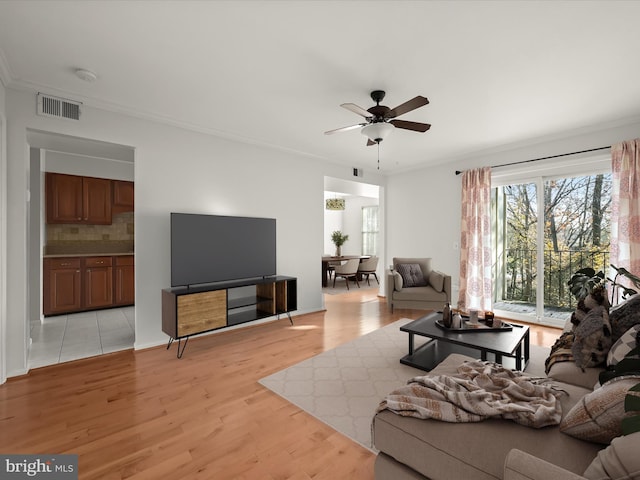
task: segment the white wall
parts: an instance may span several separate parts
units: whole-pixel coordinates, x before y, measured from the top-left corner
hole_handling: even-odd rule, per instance
[[[324,219],[323,246],[324,244],[323,254],[331,255],[335,255],[336,248],[331,239],[332,232],[337,231],[343,231],[344,229],[343,225],[344,211],[334,210],[328,210],[324,209]],[[346,251],[343,246],[342,252]]]
[[[74,122],[37,116],[33,106],[35,93],[8,89],[7,95],[8,139],[8,228],[7,245],[11,255],[7,260],[7,271],[12,281],[7,287],[7,374],[12,377],[27,371],[28,308],[27,303],[27,220],[28,150],[26,131],[30,129],[110,142],[135,148],[136,213],[135,218],[136,244],[136,349],[165,343],[168,338],[161,331],[161,312],[160,291],[170,285],[169,213],[173,211],[270,217],[278,219],[278,273],[298,277],[298,313],[323,309],[320,279],[320,257],[323,252],[323,209],[324,175],[349,179],[351,169],[272,149],[237,143],[207,135],[85,106],[81,122]],[[384,178],[374,173],[367,173],[363,181],[374,184],[383,184]]]
[[[459,265],[459,250],[454,248],[460,237],[460,195],[461,191],[460,178],[455,176],[451,165],[443,165],[426,169],[402,174],[391,177],[387,184],[387,199],[386,220],[387,244],[386,257],[389,265],[394,257],[432,257],[432,268],[452,275],[452,284],[457,285]],[[458,291],[454,287],[455,299]]]
[[[461,195],[461,176],[455,174],[456,170],[503,164],[606,146],[640,136],[640,121],[636,120],[623,124],[595,130],[576,132],[563,138],[556,138],[493,152],[487,152],[449,163],[396,175],[389,178],[387,184],[386,220],[387,244],[386,250],[387,258],[418,256],[432,257],[433,267],[452,275],[453,301],[457,303],[459,286],[459,254]]]
[[[0,385],[6,381],[6,345],[7,341],[6,328],[6,229],[7,225],[6,206],[7,185],[6,164],[6,116],[5,88],[0,78]]]

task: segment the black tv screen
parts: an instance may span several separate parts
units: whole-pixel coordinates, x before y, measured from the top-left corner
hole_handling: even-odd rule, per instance
[[[195,214],[171,213],[171,287],[211,283],[223,281],[276,275],[276,219]]]

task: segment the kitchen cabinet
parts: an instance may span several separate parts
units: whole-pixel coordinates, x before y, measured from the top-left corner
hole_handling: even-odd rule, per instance
[[[83,307],[87,309],[93,309],[113,306],[113,282],[112,257],[100,256],[102,257],[88,257],[83,259],[84,267],[82,281],[85,287]]]
[[[69,257],[57,257],[45,258],[43,264],[44,277],[43,282],[43,312],[45,316],[65,313],[69,313],[128,305],[133,305],[135,300],[134,279],[134,255],[104,255],[103,256]]]
[[[56,258],[54,259],[45,259],[44,265],[43,286],[43,310],[45,315],[57,314],[72,311],[78,311],[82,309],[81,274],[81,258]]]
[[[111,180],[107,179],[62,174],[47,172],[45,182],[46,210],[47,223],[54,224],[112,224],[112,189]]]
[[[114,180],[112,181],[113,191],[113,214],[128,212],[134,212],[134,183],[129,181]]]
[[[115,262],[114,273],[114,304],[119,306],[124,305],[133,305],[135,300],[135,278],[134,255],[129,256],[122,256],[114,257]]]

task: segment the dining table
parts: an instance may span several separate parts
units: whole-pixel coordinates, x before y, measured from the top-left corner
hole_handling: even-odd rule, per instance
[[[322,258],[322,287],[327,287],[328,283],[329,262],[341,262],[352,259],[360,259],[360,261],[370,258],[370,255],[354,255],[332,256],[328,256],[324,255]]]

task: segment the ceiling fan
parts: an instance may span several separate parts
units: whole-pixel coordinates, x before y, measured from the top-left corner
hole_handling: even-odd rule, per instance
[[[397,117],[430,103],[426,97],[418,96],[392,109],[386,106],[379,105],[385,96],[385,91],[380,90],[376,90],[370,93],[372,100],[377,104],[366,110],[352,103],[346,103],[339,105],[342,107],[364,117],[367,121],[361,123],[324,132],[329,135],[336,133],[362,128],[361,133],[368,137],[367,145],[372,145],[379,144],[393,128],[398,128],[420,132],[425,132],[430,128],[430,124],[395,119]]]

